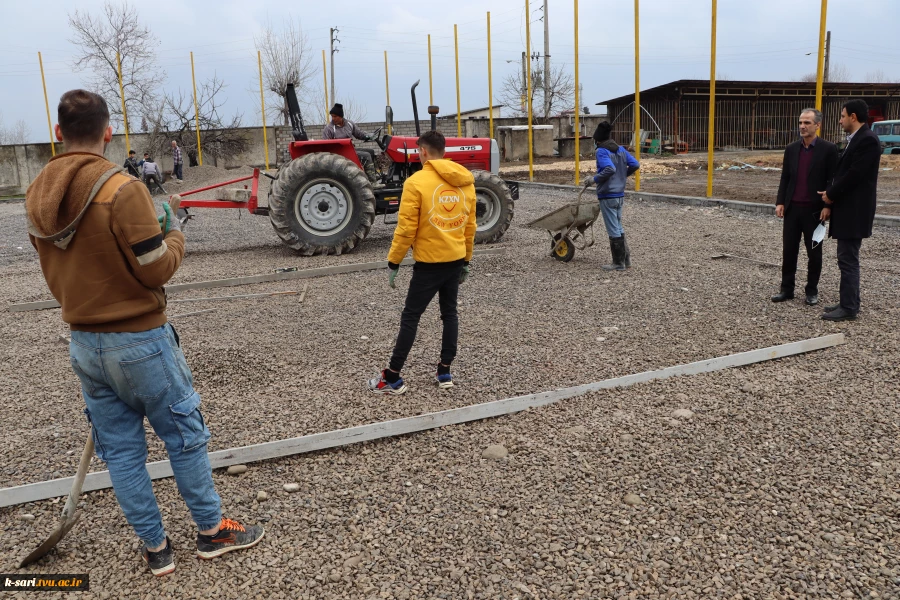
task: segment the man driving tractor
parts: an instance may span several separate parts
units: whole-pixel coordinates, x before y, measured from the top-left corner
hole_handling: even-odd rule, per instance
[[[364,132],[354,123],[344,118],[344,113],[342,104],[336,102],[330,112],[332,119],[323,129],[323,139],[350,139],[355,138],[364,141],[371,141],[372,137]],[[384,187],[380,184],[375,168],[373,152],[364,150],[357,150],[356,153],[369,180],[377,187]]]

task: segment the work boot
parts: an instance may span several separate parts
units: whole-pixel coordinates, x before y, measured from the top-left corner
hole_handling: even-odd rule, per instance
[[[624,264],[626,268],[631,268],[631,258],[630,247],[628,246],[626,237],[623,231],[622,238],[625,252],[624,257]]]
[[[611,238],[609,237],[612,260],[612,264],[602,265],[602,269],[606,271],[611,271],[613,270],[622,271],[626,269],[625,262],[625,250],[624,237]]]

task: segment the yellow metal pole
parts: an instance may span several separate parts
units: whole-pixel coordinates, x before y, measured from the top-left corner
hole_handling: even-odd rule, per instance
[[[526,48],[528,56],[527,58],[526,79],[526,89],[527,99],[526,104],[528,132],[527,130],[529,165],[529,181],[533,181],[534,177],[533,136],[532,123],[532,103],[530,55],[531,49],[530,24],[530,5],[529,0],[525,0],[526,13]]]
[[[122,77],[122,72],[120,54],[117,52],[118,75],[120,91],[120,96],[122,104],[124,127],[125,131],[126,151],[130,152],[129,130],[128,127],[127,115]]]
[[[386,104],[390,107],[389,84],[388,57],[386,49],[384,52],[385,69],[386,91]],[[387,134],[392,136],[392,127],[389,122],[387,125]]]
[[[455,61],[456,77],[457,112],[457,136],[462,138],[461,123],[461,107],[460,94],[459,71],[458,39],[458,29],[456,23],[454,26]]]
[[[258,59],[260,82],[260,90],[262,113],[263,135],[264,139],[265,159],[265,166],[266,170],[269,170],[269,157],[267,139],[266,121],[264,97],[263,76],[261,61],[261,52],[258,50]]]
[[[639,24],[639,0],[635,0],[634,5],[635,12],[634,16],[635,38],[635,92],[634,113],[635,117],[634,121],[635,131],[635,157],[638,162],[640,161],[641,142],[641,116],[640,93],[640,56],[639,51],[640,47]],[[635,174],[635,191],[640,191],[641,177],[640,169]]]
[[[489,98],[489,136],[492,140],[494,136],[493,113],[492,82],[491,45],[491,33],[490,10],[487,13],[487,41],[488,63],[488,76]]]
[[[717,0],[712,0],[711,43],[710,91],[709,108],[708,157],[707,192],[707,198],[713,197],[713,190],[714,155],[715,135],[715,118],[716,62],[716,35],[717,13]]]
[[[434,105],[433,91],[432,68],[431,41],[431,37],[429,33],[428,38],[428,57],[429,79],[429,91],[430,105]]]
[[[816,85],[816,92],[815,109],[822,111],[823,82],[824,78],[824,56],[826,40],[827,0],[822,0],[821,4],[820,25],[820,31],[817,68]]]
[[[328,93],[328,87],[326,59],[326,54],[324,49],[322,50],[323,72],[324,89],[325,99],[325,105],[326,121],[330,109]]]
[[[38,52],[39,62],[41,73],[43,89],[45,101],[45,106],[47,114],[52,156],[56,156],[53,130],[51,117],[49,109],[48,94],[47,96],[46,86],[42,61],[41,52]]]
[[[193,53],[190,53],[192,72],[192,80],[194,96],[196,132],[198,156],[198,162],[201,167],[203,164],[200,132],[198,100],[197,97],[195,75]]]
[[[581,184],[580,169],[580,107],[579,84],[579,25],[578,0],[574,0],[574,67],[575,89],[574,141],[575,155],[575,185],[577,186]]]

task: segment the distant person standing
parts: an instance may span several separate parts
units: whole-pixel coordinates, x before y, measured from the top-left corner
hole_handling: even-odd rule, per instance
[[[175,183],[182,184],[183,176],[183,158],[182,151],[176,140],[172,140],[171,143],[173,159],[173,176]]]
[[[807,108],[802,111],[799,118],[799,131],[801,139],[788,145],[784,153],[783,165],[776,203],[776,216],[783,219],[783,255],[780,291],[770,299],[774,302],[781,302],[793,299],[800,242],[804,241],[808,259],[805,304],[812,306],[818,304],[818,285],[822,268],[822,244],[814,245],[812,239],[813,233],[820,222],[828,218],[830,210],[826,208],[818,193],[828,185],[833,177],[838,159],[837,145],[817,137],[817,131],[822,121],[822,112],[813,108]]]
[[[859,256],[862,239],[871,237],[876,207],[876,191],[881,152],[880,140],[868,126],[868,107],[864,100],[850,100],[843,105],[840,120],[841,127],[847,135],[847,144],[839,159],[833,181],[824,191],[819,191],[822,199],[831,212],[831,222],[829,235],[837,240],[837,257],[841,275],[839,304],[827,307],[822,319],[832,321],[855,320],[860,309],[860,271]]]
[[[603,270],[624,270],[631,267],[631,256],[622,225],[622,216],[626,179],[639,169],[639,163],[625,148],[618,145],[611,137],[612,126],[606,120],[598,124],[593,137],[596,147],[596,161],[597,173],[584,181],[596,183],[598,200],[610,243],[612,263],[601,266]]]
[[[134,150],[130,150],[126,159],[123,165],[129,175],[139,179],[141,178],[140,165],[136,158],[136,154]]]

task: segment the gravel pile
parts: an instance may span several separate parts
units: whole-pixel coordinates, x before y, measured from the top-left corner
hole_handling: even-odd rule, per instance
[[[427,312],[404,374],[412,389],[401,398],[375,398],[364,390],[364,379],[384,366],[393,343],[410,270],[401,271],[399,290],[390,290],[383,272],[364,272],[311,280],[303,303],[290,296],[222,303],[171,304],[170,315],[215,307],[217,311],[176,321],[213,436],[210,450],[263,442],[583,383],[841,331],[849,336],[846,346],[774,363],[600,393],[500,419],[250,466],[245,473],[215,475],[228,516],[267,523],[268,537],[257,550],[210,564],[193,561],[190,520],[171,480],[155,484],[180,562],[174,577],[153,581],[137,558],[138,547],[110,491],[87,494],[84,521],[34,572],[92,572],[93,597],[439,598],[762,597],[896,597],[900,579],[900,485],[897,307],[900,294],[900,233],[882,228],[863,246],[863,312],[858,322],[828,325],[799,301],[775,306],[767,299],[778,285],[778,269],[709,257],[724,252],[780,263],[780,223],[773,218],[647,202],[626,204],[625,221],[636,267],[624,274],[599,271],[609,254],[601,225],[596,245],[566,264],[550,260],[547,234],[522,225],[574,198],[573,194],[524,190],[502,255],[477,258],[461,294],[461,336],[456,389],[440,394],[431,383],[441,330],[435,307]],[[0,327],[11,333],[0,350],[0,487],[72,475],[87,431],[75,378],[58,335],[67,329],[54,311],[0,314]],[[233,211],[198,211],[187,232],[189,254],[173,283],[270,272],[276,267],[310,267],[384,259],[393,227],[378,224],[357,252],[343,256],[297,258],[279,243],[266,218]],[[21,205],[0,205],[0,301],[15,302],[49,298],[26,236]],[[6,534],[0,549],[0,571],[13,572],[15,560],[53,529],[62,504],[45,502],[0,510]],[[171,299],[302,289],[304,282],[289,282],[173,294]],[[822,303],[836,302],[838,277],[834,243],[826,243]],[[151,437],[150,460],[164,458],[162,445]]]

